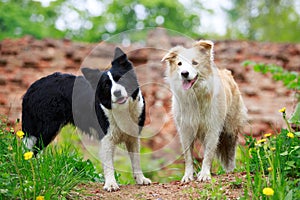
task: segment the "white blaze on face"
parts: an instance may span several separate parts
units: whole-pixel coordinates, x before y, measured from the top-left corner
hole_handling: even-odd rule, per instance
[[[177,65],[178,69],[177,71],[178,75],[182,81],[182,86],[184,90],[187,90],[191,88],[197,79],[197,70],[193,64],[196,56],[194,52],[189,49],[185,49],[185,51],[180,52],[180,53],[177,58]],[[182,75],[187,74],[184,76]]]
[[[113,78],[111,73],[109,72],[107,73],[112,83],[111,91],[111,95],[112,103],[116,103],[121,104],[125,103],[128,97],[125,87],[115,82]]]

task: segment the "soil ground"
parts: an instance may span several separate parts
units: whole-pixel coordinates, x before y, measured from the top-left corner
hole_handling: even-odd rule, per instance
[[[245,180],[246,174],[244,173],[229,173],[231,174],[215,175],[212,176],[212,182],[206,182],[206,183],[194,181],[183,185],[180,181],[175,181],[168,183],[154,183],[149,186],[129,185],[121,185],[120,190],[113,192],[107,192],[102,189],[103,184],[99,183],[91,183],[79,185],[76,189],[80,189],[76,192],[75,191],[70,194],[69,199],[90,199],[94,200],[99,199],[105,199],[124,200],[130,199],[139,200],[143,199],[148,200],[172,200],[177,199],[181,200],[190,199],[214,199],[215,196],[218,199],[238,199],[244,195]]]

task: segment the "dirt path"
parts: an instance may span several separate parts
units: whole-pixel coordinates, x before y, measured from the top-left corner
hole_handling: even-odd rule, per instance
[[[245,179],[246,173],[235,173],[234,174],[214,175],[211,183],[201,183],[196,181],[186,184],[182,184],[178,181],[173,182],[169,183],[154,183],[149,186],[127,185],[122,185],[120,190],[115,192],[108,193],[102,189],[103,184],[97,183],[91,183],[78,186],[79,192],[72,192],[69,197],[71,199],[90,199],[94,200],[99,199],[127,200],[127,199],[142,200],[140,199],[151,200],[166,200],[183,199],[181,200],[190,199],[207,199],[215,197],[218,199],[237,199],[242,196],[244,192]]]

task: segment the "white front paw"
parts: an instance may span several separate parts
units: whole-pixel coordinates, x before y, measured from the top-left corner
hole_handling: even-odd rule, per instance
[[[197,178],[198,181],[203,181],[203,182],[211,180],[211,176],[210,172],[206,172],[202,170],[198,175]]]
[[[185,174],[182,179],[181,182],[183,183],[187,183],[194,180],[193,173],[185,173]]]
[[[152,183],[150,179],[147,178],[142,175],[138,176],[135,176],[136,183],[139,185],[150,185]]]
[[[118,185],[115,181],[109,182],[106,181],[104,186],[103,189],[109,192],[116,191],[120,189]]]

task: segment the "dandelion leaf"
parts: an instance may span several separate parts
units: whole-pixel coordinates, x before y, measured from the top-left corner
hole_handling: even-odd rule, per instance
[[[295,124],[300,125],[300,103],[299,101],[296,107],[294,112],[291,117],[288,121],[290,123],[291,123]]]
[[[286,196],[285,196],[284,200],[293,200],[293,190],[290,190]]]

